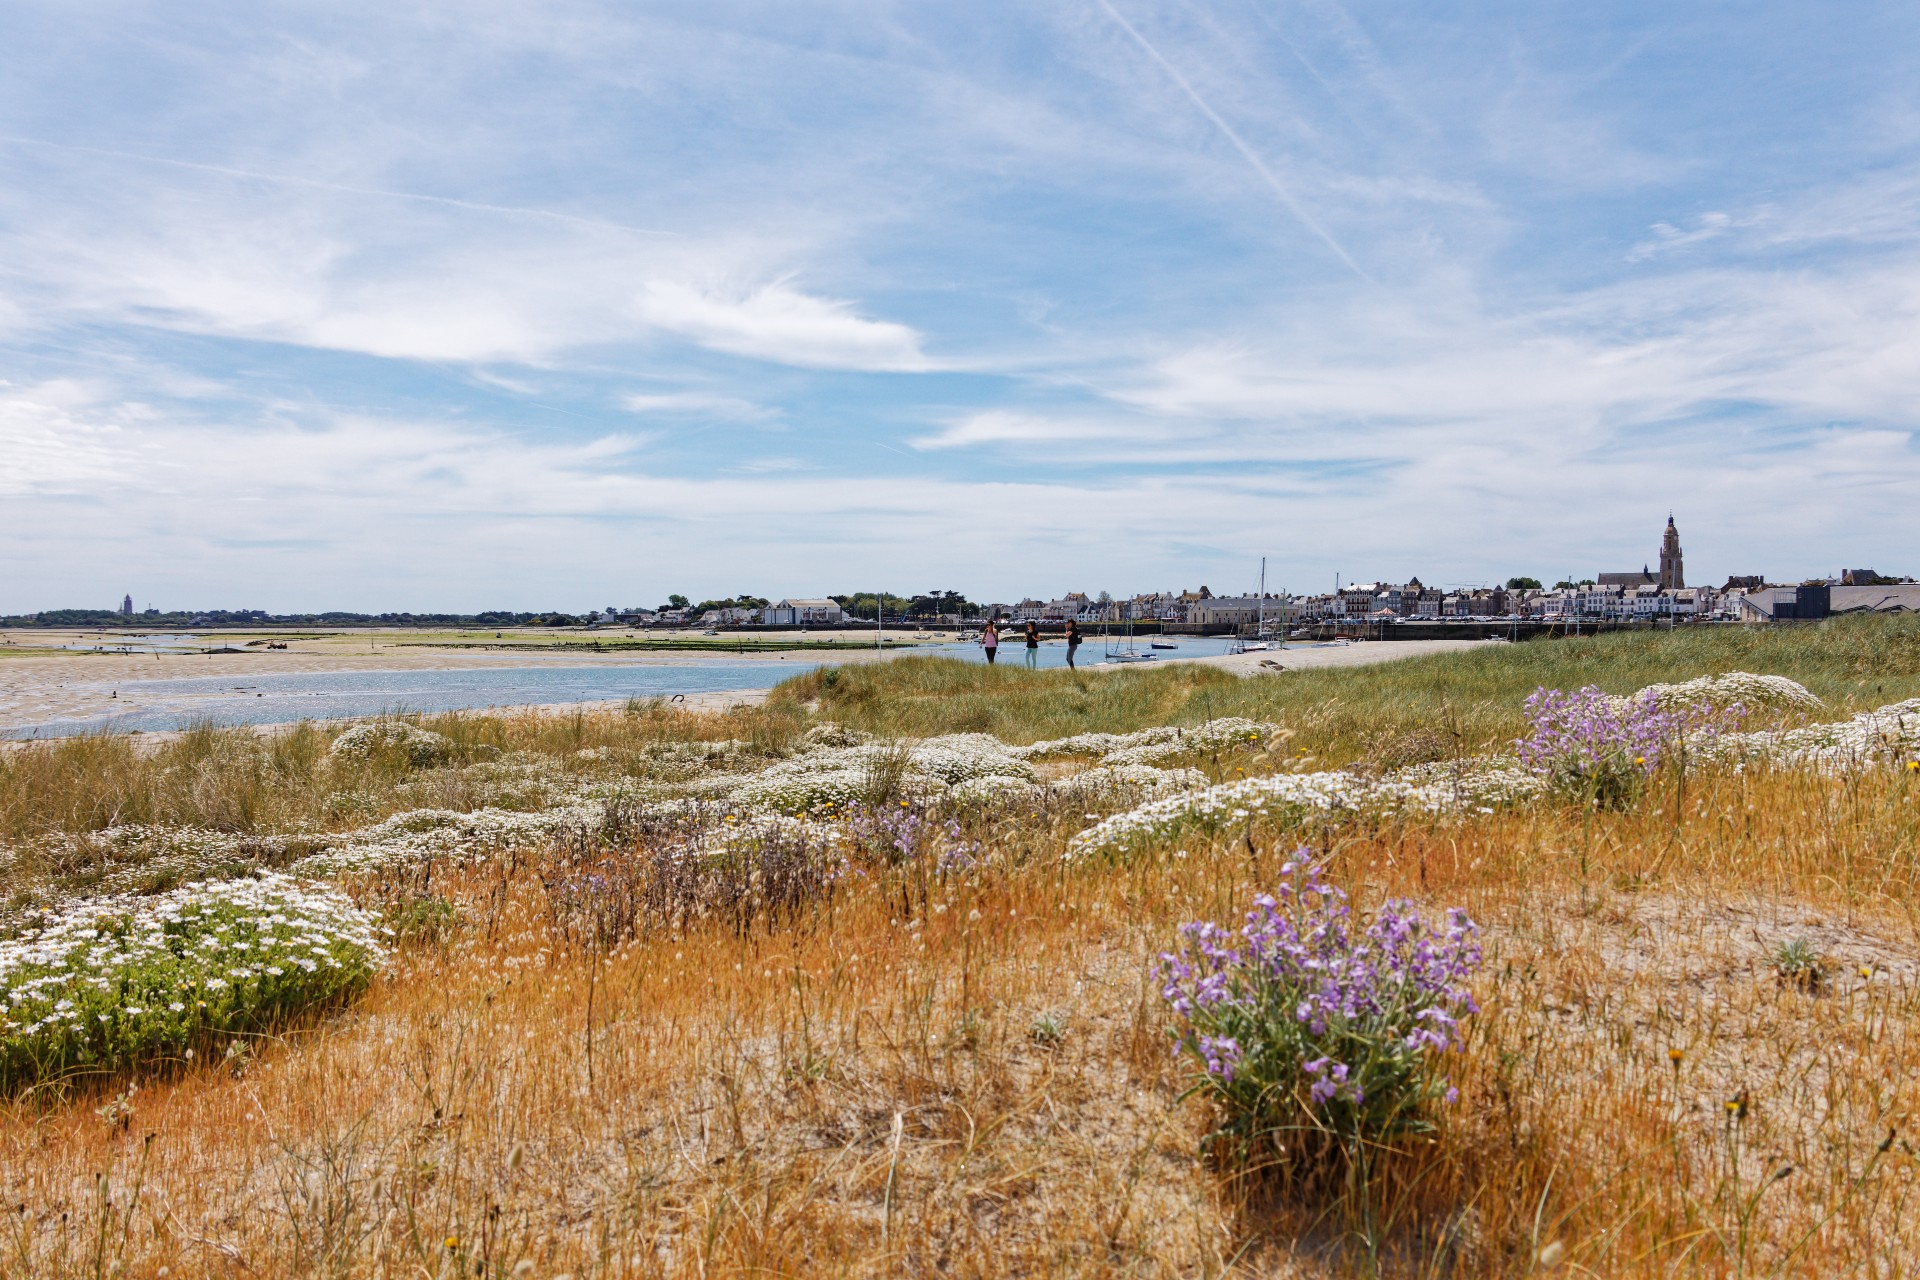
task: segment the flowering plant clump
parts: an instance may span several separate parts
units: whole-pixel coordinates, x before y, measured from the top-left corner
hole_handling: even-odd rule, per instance
[[[582,788],[595,785],[586,770],[567,771],[556,767],[549,757],[493,759],[462,765],[456,776],[459,791],[465,794],[477,808],[482,806],[518,810],[544,809],[566,801],[567,797]],[[449,779],[435,772],[395,784],[389,793],[392,800],[431,808],[445,796]]]
[[[950,784],[987,776],[1010,777],[1032,782],[1037,776],[1031,765],[1012,754],[1004,744],[989,734],[965,733],[926,739],[912,745],[909,752],[911,769]]]
[[[1239,750],[1258,750],[1273,740],[1281,731],[1278,726],[1241,717],[1226,717],[1208,721],[1192,729],[1178,730],[1173,737],[1112,750],[1102,756],[1100,763],[1107,766],[1154,765],[1174,759]]]
[[[108,1071],[146,1059],[184,1052],[223,1036],[268,1027],[284,1018],[345,997],[363,988],[385,959],[373,919],[338,894],[267,873],[254,878],[193,884],[159,896],[96,898],[72,906],[0,943],[0,1087],[9,1088],[77,1071]]]
[[[1097,755],[1105,765],[1153,764],[1178,757],[1233,749],[1254,748],[1264,745],[1280,732],[1279,726],[1242,717],[1222,717],[1194,727],[1155,726],[1124,734],[1089,732],[1008,749],[1010,753],[1026,760],[1056,756]]]
[[[1002,775],[985,775],[954,784],[945,797],[950,804],[965,808],[973,808],[1018,802],[1041,793],[1042,786],[1013,777]]]
[[[1199,770],[1191,768],[1164,769],[1148,765],[1098,765],[1053,783],[1054,789],[1063,795],[1093,804],[1112,799],[1123,799],[1129,803],[1204,789],[1210,784],[1207,776]]]
[[[605,950],[649,929],[678,930],[697,920],[720,920],[742,934],[756,925],[791,919],[828,899],[847,871],[846,840],[841,829],[801,818],[729,811],[697,803],[609,804],[598,820],[560,832],[544,854],[534,859],[556,930],[570,943]]]
[[[1439,815],[1484,813],[1529,802],[1542,793],[1543,783],[1509,759],[1453,761],[1453,766],[1417,765],[1373,780],[1344,770],[1272,775],[1193,789],[1150,801],[1104,819],[1076,834],[1069,842],[1066,856],[1118,855],[1166,841],[1189,830],[1220,832],[1244,830],[1257,820],[1291,829],[1413,812]],[[1193,771],[1167,771],[1185,784]]]
[[[934,859],[940,870],[965,870],[975,866],[980,850],[978,843],[964,839],[958,819],[936,817],[921,806],[903,800],[892,804],[856,805],[847,812],[847,832],[856,847],[887,865],[898,865],[924,858]]]
[[[231,878],[249,873],[263,865],[274,866],[330,846],[334,838],[322,833],[247,834],[187,825],[120,824],[94,831],[50,833],[0,862],[0,880],[9,885],[8,901],[0,904],[0,932],[12,932],[25,915],[84,898],[163,892],[194,881]]]
[[[862,745],[872,740],[872,735],[864,731],[842,726],[832,722],[826,722],[814,726],[806,731],[801,738],[802,743],[809,748],[826,747],[849,747]]]
[[[1177,1050],[1191,1061],[1196,1091],[1210,1095],[1225,1116],[1222,1132],[1248,1142],[1272,1142],[1294,1158],[1427,1127],[1432,1103],[1456,1097],[1442,1070],[1442,1054],[1461,1045],[1459,1022],[1478,1010],[1466,983],[1481,959],[1476,927],[1460,909],[1449,912],[1444,924],[1428,925],[1410,904],[1388,901],[1361,927],[1351,914],[1346,895],[1326,881],[1303,848],[1283,869],[1276,894],[1259,896],[1237,933],[1205,920],[1182,926],[1182,946],[1159,959],[1163,994],[1177,1017]]]
[[[1825,705],[1821,699],[1799,683],[1785,677],[1735,671],[1713,676],[1703,676],[1683,682],[1648,686],[1635,696],[1649,698],[1665,711],[1738,706],[1750,709],[1764,707],[1791,710],[1819,710]]]
[[[1010,748],[1012,753],[1023,759],[1042,759],[1055,756],[1102,756],[1116,751],[1138,746],[1157,744],[1174,740],[1181,736],[1182,729],[1172,726],[1157,726],[1129,733],[1086,732],[1059,739],[1039,741],[1025,746]]]
[[[1657,770],[1662,755],[1681,738],[1687,719],[1679,712],[1664,711],[1653,697],[1644,692],[1627,699],[1614,698],[1593,685],[1571,693],[1540,688],[1525,701],[1532,732],[1516,744],[1522,761],[1557,789],[1605,805],[1620,805],[1637,797],[1647,777]]]
[[[1035,776],[1032,766],[1015,756],[998,740],[983,734],[954,734],[898,746],[876,743],[845,747],[818,747],[741,778],[714,781],[712,792],[744,807],[794,814],[840,808],[869,798],[875,789],[876,773],[896,769],[900,786],[920,798],[941,794],[951,785],[987,777],[1007,777],[1031,783]]]
[[[294,862],[288,869],[293,875],[316,878],[369,872],[385,866],[421,861],[471,857],[507,849],[536,847],[552,837],[556,831],[596,818],[603,806],[575,797],[576,802],[534,812],[488,808],[464,812],[444,809],[410,810],[361,829],[332,837],[331,846]]]
[[[440,763],[450,755],[451,743],[442,735],[401,720],[374,720],[355,725],[336,737],[328,748],[328,755],[335,760],[362,762],[386,756],[398,757],[415,766],[424,766]]]
[[[1343,770],[1251,778],[1150,801],[1097,822],[1069,839],[1066,854],[1069,859],[1090,855],[1116,856],[1165,840],[1192,828],[1209,831],[1246,825],[1260,817],[1295,828],[1318,818],[1357,814],[1370,793],[1368,782]]]
[[[1473,757],[1407,766],[1389,773],[1375,784],[1374,795],[1380,802],[1392,797],[1403,808],[1431,813],[1462,812],[1491,813],[1500,809],[1516,807],[1537,799],[1546,789],[1543,779],[1511,757]]]
[[[872,791],[875,776],[872,765],[865,757],[822,759],[817,755],[785,761],[735,784],[714,790],[713,794],[744,808],[787,814],[826,813],[858,802]]]
[[[1009,802],[1041,793],[1043,789],[1039,783],[1028,783],[1016,777],[1007,777],[1002,773],[986,773],[980,777],[971,777],[962,783],[956,783],[947,789],[947,803],[962,807]]]
[[[1920,699],[1912,699],[1858,714],[1846,721],[1817,724],[1786,730],[1699,736],[1689,740],[1689,746],[1702,758],[1744,764],[1749,761],[1764,761],[1786,767],[1809,767],[1828,773],[1842,773],[1878,764],[1911,765],[1920,760]]]

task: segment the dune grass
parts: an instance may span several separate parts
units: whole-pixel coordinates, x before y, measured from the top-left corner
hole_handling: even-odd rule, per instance
[[[424,770],[392,755],[342,762],[326,750],[347,725],[302,723],[264,731],[204,724],[175,735],[92,734],[21,744],[0,752],[0,842],[24,840],[54,832],[86,832],[123,824],[196,825],[234,833],[336,829],[428,804],[460,809],[503,802],[497,791],[475,776],[475,767],[518,759],[561,770],[584,767],[570,761],[593,748],[688,740],[740,740],[752,751],[771,755],[784,749],[805,726],[785,709],[706,715],[675,713],[662,703],[636,702],[623,711],[460,713],[405,718],[448,739],[450,756],[443,768]]]
[[[1377,666],[1306,670],[1243,679],[1196,663],[1104,671],[1033,671],[932,658],[817,670],[776,688],[773,704],[885,735],[919,736],[970,729],[1021,742],[1091,731],[1124,732],[1153,724],[1195,724],[1218,716],[1236,715],[1285,723],[1319,759],[1332,763],[1371,759],[1394,765],[1502,746],[1521,733],[1521,701],[1537,687],[1572,689],[1591,684],[1613,693],[1733,670],[1788,676],[1827,700],[1838,714],[1920,695],[1920,618],[1841,618],[1803,627],[1690,629],[1539,640],[1408,659]]]

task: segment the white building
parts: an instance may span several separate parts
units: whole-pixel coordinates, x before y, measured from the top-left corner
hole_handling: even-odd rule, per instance
[[[846,615],[838,603],[830,599],[783,599],[765,609],[764,618],[767,625],[835,625],[845,621]]]
[[[1081,621],[1091,621],[1096,619],[1088,614],[1094,607],[1094,603],[1086,593],[1073,592],[1043,605],[1038,616],[1041,620],[1060,621],[1071,619]]]
[[[1284,624],[1287,605],[1277,597],[1242,596],[1238,597],[1213,597],[1193,604],[1188,611],[1188,622],[1198,625],[1251,625],[1263,620],[1277,626]]]

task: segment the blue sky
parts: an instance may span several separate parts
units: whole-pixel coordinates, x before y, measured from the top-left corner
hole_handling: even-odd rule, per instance
[[[1336,0],[699,3],[10,3],[0,23],[0,611],[118,601],[193,607],[473,609],[655,603],[668,593],[794,595],[877,585],[1007,599],[1026,593],[1250,586],[1265,554],[1272,584],[1314,590],[1341,575],[1460,583],[1639,566],[1674,512],[1694,579],[1920,567],[1920,9],[1910,4],[1341,4]]]

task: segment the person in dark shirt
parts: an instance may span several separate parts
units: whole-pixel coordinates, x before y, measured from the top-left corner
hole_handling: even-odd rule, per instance
[[[1037,669],[1039,639],[1037,624],[1030,619],[1025,625],[1026,665],[1028,669]]]
[[[1066,624],[1066,659],[1069,669],[1076,669],[1076,652],[1081,642],[1081,636],[1076,620],[1069,619]]]

